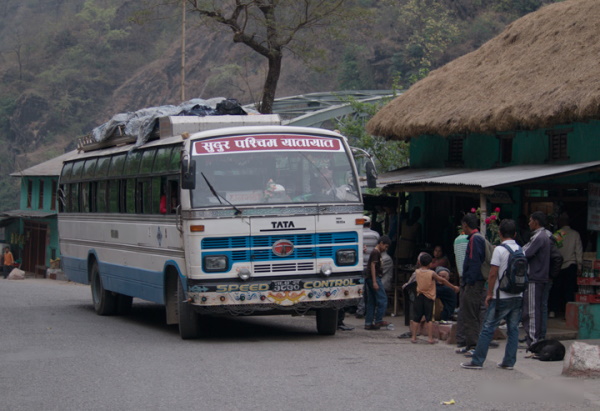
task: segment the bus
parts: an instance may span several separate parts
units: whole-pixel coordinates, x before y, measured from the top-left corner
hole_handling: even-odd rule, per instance
[[[90,285],[94,308],[98,315],[128,314],[133,297],[165,305],[167,324],[178,324],[181,339],[198,338],[204,330],[202,316],[209,315],[315,314],[317,333],[330,336],[336,333],[338,309],[357,304],[362,295],[362,248],[363,206],[356,167],[346,138],[335,132],[322,129],[273,125],[248,125],[252,116],[225,116],[220,119],[224,127],[196,132],[162,135],[140,146],[116,137],[114,143],[90,144],[64,163],[59,180],[59,238],[63,270],[71,281]],[[171,132],[181,117],[161,118]],[[236,117],[243,117],[242,126],[231,127]],[[192,122],[204,122],[203,117]]]

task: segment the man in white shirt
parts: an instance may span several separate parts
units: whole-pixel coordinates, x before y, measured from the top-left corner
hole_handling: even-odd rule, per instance
[[[508,338],[502,362],[497,364],[498,368],[512,370],[516,361],[518,345],[518,324],[521,319],[523,300],[523,293],[511,294],[498,290],[499,284],[506,271],[510,254],[505,245],[515,251],[520,248],[514,239],[516,232],[515,220],[505,219],[500,222],[499,231],[502,245],[496,247],[492,255],[491,266],[488,282],[488,289],[485,302],[487,307],[485,318],[471,362],[467,363],[461,363],[461,367],[469,369],[481,369],[487,356],[489,345],[493,338],[495,330],[502,319],[506,320]]]

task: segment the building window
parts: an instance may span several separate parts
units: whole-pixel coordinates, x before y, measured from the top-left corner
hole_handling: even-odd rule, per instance
[[[52,185],[51,202],[50,206],[51,210],[56,210],[57,194],[57,183],[56,181],[52,181]]]
[[[38,203],[38,207],[39,209],[43,209],[44,205],[44,182],[45,181],[41,180],[39,182],[39,190]]]
[[[448,159],[445,166],[452,167],[460,167],[464,165],[463,156],[464,136],[457,136],[453,137],[448,137]]]
[[[508,164],[512,162],[513,156],[513,145],[514,135],[501,135],[503,136],[498,136],[500,145],[500,160],[501,164]]]
[[[25,208],[32,208],[32,203],[33,187],[33,183],[30,179],[27,184],[27,207]]]
[[[549,160],[552,161],[566,160],[569,158],[568,153],[568,133],[573,129],[563,129],[561,130],[551,130],[546,133],[549,137]]]

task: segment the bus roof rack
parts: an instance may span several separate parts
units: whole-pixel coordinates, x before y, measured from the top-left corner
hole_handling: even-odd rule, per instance
[[[159,134],[160,138],[164,138],[172,136],[180,135],[184,133],[192,133],[228,127],[252,126],[277,125],[281,125],[281,120],[278,114],[255,115],[252,114],[248,115],[227,115],[199,117],[189,116],[168,116],[159,118]]]
[[[171,137],[187,133],[193,133],[228,127],[271,125],[280,125],[281,121],[280,116],[276,114],[260,115],[229,115],[207,116],[202,117],[198,116],[165,116],[157,119],[158,127],[154,127],[152,131],[145,140],[144,143],[158,139]],[[85,152],[93,151],[111,147],[137,143],[139,142],[138,136],[125,134],[124,129],[124,125],[117,125],[111,135],[98,142],[91,133],[79,139],[77,143],[77,150]]]

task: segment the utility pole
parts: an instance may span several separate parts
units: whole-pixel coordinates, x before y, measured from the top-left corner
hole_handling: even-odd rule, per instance
[[[185,31],[186,21],[186,12],[185,1],[187,0],[182,0],[182,27],[181,50],[181,83],[180,87],[181,91],[181,102],[185,101],[185,35],[186,29]]]

